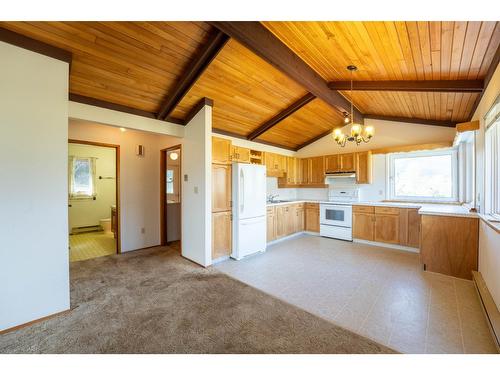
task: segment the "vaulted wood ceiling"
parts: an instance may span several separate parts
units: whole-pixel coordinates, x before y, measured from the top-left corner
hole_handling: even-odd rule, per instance
[[[287,47],[326,83],[349,80],[350,76],[345,66],[353,64],[358,67],[353,80],[371,82],[406,81],[457,80],[477,81],[481,85],[498,62],[500,27],[498,22],[263,22],[261,28]],[[199,58],[200,52],[210,44],[218,30],[209,23],[201,22],[0,22],[1,27],[71,52],[73,56],[70,77],[70,93],[135,110],[151,117],[158,117],[168,99],[172,97]],[[294,108],[308,94],[306,87],[283,72],[279,66],[240,40],[230,39],[219,44],[199,67],[200,77],[191,72],[192,82],[184,85],[180,98],[168,116],[169,120],[183,122],[201,99],[206,97],[214,100],[213,125],[215,129],[242,137],[251,137],[257,129],[265,129],[254,140],[296,149],[343,124],[343,115],[335,106],[313,96]],[[366,115],[424,119],[453,123],[469,120],[481,94],[481,90],[444,90],[396,91],[374,89],[353,92],[354,106]],[[349,91],[339,91],[344,97],[349,98]]]

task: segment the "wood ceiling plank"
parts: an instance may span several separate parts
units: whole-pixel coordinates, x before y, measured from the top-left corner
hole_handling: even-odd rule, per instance
[[[487,53],[487,50],[491,40],[493,37],[496,24],[487,22],[481,22],[481,26],[472,58],[470,63],[469,70],[467,77],[469,79],[476,79],[479,75],[482,63]]]
[[[315,99],[282,121],[266,132],[260,135],[257,139],[277,143],[282,143],[294,148],[298,147],[306,141],[334,128],[339,126],[343,126],[343,116],[324,102],[319,99]]]
[[[443,21],[441,24],[441,46],[440,67],[441,79],[446,80],[450,80],[450,71],[452,50],[453,40],[454,26],[454,22],[447,21]]]
[[[454,25],[453,38],[451,59],[450,66],[450,74],[449,79],[453,80],[458,79],[460,72],[460,65],[464,44],[467,28],[467,22],[455,22]]]
[[[460,79],[467,79],[469,74],[472,60],[477,43],[481,27],[482,22],[468,21],[466,36],[464,42],[464,46],[461,59],[460,66],[460,71],[457,78]]]
[[[289,106],[307,93],[303,88],[278,70],[243,46],[235,40],[231,39],[188,92],[171,115],[182,119],[192,106],[203,96],[209,97],[214,100],[213,115],[213,123],[215,128],[246,136],[267,120]]]
[[[335,108],[340,112],[348,111],[350,104],[338,93],[329,89],[326,81],[320,76],[291,50],[268,30],[258,22],[211,22],[210,24],[244,44],[254,52],[275,67],[303,86],[306,90]],[[354,110],[355,120],[362,123],[363,117],[359,111]]]

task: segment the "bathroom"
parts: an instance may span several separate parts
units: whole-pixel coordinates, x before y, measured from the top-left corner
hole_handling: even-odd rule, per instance
[[[116,204],[117,180],[117,155],[119,151],[118,146],[97,144],[81,143],[70,141],[68,148],[68,206],[69,228],[69,249],[70,261],[78,261],[117,253],[117,208]]]

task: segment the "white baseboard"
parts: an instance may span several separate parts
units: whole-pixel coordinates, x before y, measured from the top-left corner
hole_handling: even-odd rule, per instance
[[[391,244],[379,242],[363,240],[359,239],[353,239],[353,242],[365,244],[369,245],[383,247],[398,250],[410,252],[415,253],[420,253],[419,248],[415,248],[406,246]]]

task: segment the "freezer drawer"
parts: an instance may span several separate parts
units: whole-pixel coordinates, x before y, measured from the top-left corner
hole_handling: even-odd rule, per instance
[[[238,260],[246,256],[259,252],[263,252],[266,248],[266,216],[262,216],[258,217],[240,220],[234,222],[233,231],[233,244],[231,257]]]

